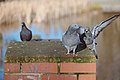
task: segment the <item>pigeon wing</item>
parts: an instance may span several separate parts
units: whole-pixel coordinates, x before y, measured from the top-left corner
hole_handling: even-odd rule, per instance
[[[91,31],[94,38],[95,39],[100,33],[103,29],[104,29],[116,19],[120,16],[120,14],[117,14],[103,21],[99,24],[94,27],[93,27],[92,31]]]

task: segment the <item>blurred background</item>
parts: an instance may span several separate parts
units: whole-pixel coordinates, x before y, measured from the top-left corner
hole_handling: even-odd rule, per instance
[[[1,52],[0,59],[1,64],[0,67],[0,80],[3,80],[3,62],[5,54],[5,52],[10,41],[21,41],[20,38],[19,34],[21,29],[21,22],[25,22],[29,29],[31,29],[33,33],[33,39],[61,39],[62,35],[66,30],[70,24],[75,23],[77,23],[85,27],[92,27],[109,17],[120,12],[120,0],[0,0],[0,48]],[[97,74],[97,80],[120,80],[120,18],[118,18],[103,31],[99,36],[97,40],[98,45],[97,46],[97,51],[99,56],[99,60],[97,60],[97,71],[96,76]]]

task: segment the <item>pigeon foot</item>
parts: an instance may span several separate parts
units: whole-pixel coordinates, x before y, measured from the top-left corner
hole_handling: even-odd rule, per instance
[[[69,55],[71,53],[66,53],[66,55]]]
[[[76,53],[73,53],[73,57],[78,56]]]

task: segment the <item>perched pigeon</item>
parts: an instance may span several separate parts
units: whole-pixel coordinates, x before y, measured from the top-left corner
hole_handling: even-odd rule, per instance
[[[95,56],[97,60],[98,58],[98,56],[96,52],[96,48],[95,47],[97,43],[96,43],[94,39],[91,31],[89,27],[85,30],[85,37],[82,39],[84,40],[86,45],[87,45],[87,49],[88,48],[93,51],[92,52]]]
[[[120,16],[120,14],[117,14],[103,21],[99,24],[95,26],[90,30],[90,28],[86,28],[85,31],[85,35],[84,40],[87,46],[90,50],[92,50],[93,53],[96,57],[97,60],[98,58],[96,50],[96,46],[97,42],[96,44],[96,39],[102,30],[104,29],[116,19]]]
[[[22,28],[20,33],[20,37],[22,41],[30,41],[32,37],[32,31],[27,28],[24,22],[22,22]]]
[[[73,51],[73,55],[77,55],[74,53],[76,53],[76,49],[78,44],[82,44],[81,40],[80,42],[80,37],[78,31],[79,33],[80,28],[82,28],[80,25],[76,24],[71,24],[68,29],[62,37],[62,41],[63,45],[67,48],[67,54],[65,55],[67,55],[71,52],[69,51]],[[84,31],[81,30],[80,34],[82,34]]]

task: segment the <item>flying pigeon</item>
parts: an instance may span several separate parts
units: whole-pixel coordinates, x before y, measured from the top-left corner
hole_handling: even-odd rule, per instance
[[[67,54],[66,55],[70,54],[71,51],[73,51],[73,56],[76,55],[76,49],[78,44],[82,44],[82,42],[80,40],[80,35],[78,34],[83,34],[84,32],[84,31],[80,25],[76,24],[71,24],[68,28],[68,29],[62,37],[62,42],[64,46],[65,46],[67,50]],[[80,30],[81,27],[81,32]]]
[[[22,41],[30,41],[32,38],[32,31],[27,28],[24,22],[22,22],[22,28],[20,33],[20,37]]]
[[[87,46],[91,51],[92,49],[92,51],[95,56],[97,60],[98,58],[96,50],[96,46],[97,42],[96,44],[96,39],[100,33],[102,30],[103,32],[103,28],[104,29],[116,19],[120,16],[120,14],[117,14],[103,21],[99,24],[95,26],[90,30],[90,28],[86,28],[84,34],[85,32],[85,35],[84,40]]]

